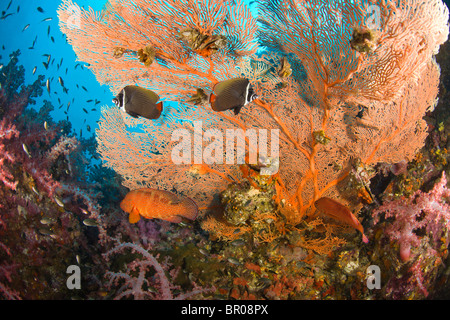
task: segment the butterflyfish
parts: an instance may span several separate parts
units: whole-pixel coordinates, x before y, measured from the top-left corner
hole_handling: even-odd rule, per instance
[[[257,96],[254,91],[248,79],[244,78],[234,78],[219,82],[214,86],[213,91],[210,96],[210,102],[211,106],[214,111],[223,111],[231,109],[233,110],[235,115],[239,113],[242,107],[243,107],[257,98]]]
[[[158,119],[162,113],[163,107],[163,103],[159,102],[159,96],[154,92],[148,89],[132,85],[123,88],[119,93],[113,100],[116,106],[117,106],[123,111],[136,118],[141,117],[139,116],[149,119]]]

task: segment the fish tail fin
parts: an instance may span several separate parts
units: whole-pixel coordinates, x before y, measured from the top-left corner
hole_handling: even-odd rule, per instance
[[[129,216],[129,222],[133,224],[139,221],[140,220],[140,216],[138,212],[133,208],[130,213]]]
[[[190,220],[195,220],[197,218],[198,214],[198,208],[196,207],[195,209],[185,210],[187,211],[183,213],[182,216]]]
[[[183,214],[183,218],[184,217],[190,220],[195,220],[197,217],[197,213],[195,212],[191,212]]]
[[[367,237],[363,232],[362,235],[362,239],[364,243],[368,243],[369,241]]]
[[[163,110],[163,102],[160,102],[156,104],[156,106],[157,110],[161,113]]]
[[[213,93],[211,93],[209,99],[209,101],[213,110],[215,110],[214,107],[215,109],[215,105],[216,95]]]

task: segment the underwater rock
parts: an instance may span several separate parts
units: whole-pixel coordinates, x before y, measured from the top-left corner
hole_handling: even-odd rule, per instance
[[[222,204],[226,205],[224,215],[228,223],[235,225],[240,225],[244,224],[252,217],[255,212],[263,213],[267,212],[271,212],[276,208],[272,199],[274,192],[271,188],[267,191],[259,190],[247,183],[243,185],[234,184],[222,193],[221,198]]]

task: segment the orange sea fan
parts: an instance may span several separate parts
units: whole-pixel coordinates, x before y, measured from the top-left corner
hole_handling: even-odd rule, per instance
[[[107,9],[102,13],[95,12],[91,9],[84,10],[70,0],[64,0],[58,11],[61,29],[67,36],[68,41],[73,47],[79,60],[89,63],[99,82],[108,84],[115,95],[126,85],[135,84],[156,91],[162,98],[174,100],[185,100],[199,88],[208,88],[216,82],[236,75],[234,67],[238,58],[256,51],[255,35],[256,31],[256,22],[252,17],[248,8],[240,1],[204,0],[171,0],[167,1],[125,0],[110,0]],[[227,44],[215,54],[204,57],[198,54],[181,38],[180,33],[184,30],[196,30],[199,36],[224,35]],[[139,59],[138,51],[151,46],[155,53],[155,58],[151,66],[146,66]]]
[[[183,121],[152,122],[124,117],[114,108],[104,108],[97,132],[98,150],[105,163],[125,178],[125,185],[131,188],[148,187],[175,190],[195,199],[201,207],[209,207],[229,183],[242,181],[242,174],[237,165],[214,163],[200,169],[193,163],[175,165],[170,156],[172,132],[178,128],[189,128],[196,119],[203,121],[202,133],[213,127],[223,133],[228,129],[279,130],[279,170],[276,176],[277,202],[290,207],[295,214],[295,222],[314,214],[314,202],[324,196],[339,201],[356,216],[362,204],[353,181],[356,161],[366,168],[381,162],[396,162],[410,159],[423,144],[426,134],[426,126],[422,118],[435,99],[439,80],[439,69],[432,56],[448,34],[448,12],[440,0],[422,2],[415,0],[389,1],[318,1],[274,0],[260,1],[260,41],[275,50],[255,57],[256,22],[241,1],[129,1],[110,1],[111,9],[103,16],[80,9],[80,28],[70,28],[72,1],[65,0],[58,11],[61,26],[81,61],[89,62],[100,83],[109,83],[114,94],[126,84],[136,84],[154,90],[164,99],[186,102],[201,88],[207,95],[218,81],[240,76],[248,78],[259,98],[243,108],[237,117],[228,112],[214,112],[207,103],[182,107],[162,115],[163,120],[170,114]],[[365,27],[370,17],[369,4],[380,6],[380,29],[372,52],[356,52],[350,44],[354,27]],[[138,52],[148,47],[147,56],[155,55],[154,61],[147,66],[139,59]],[[286,59],[292,67],[292,76],[282,76],[277,71]],[[225,36],[227,45],[211,45],[220,35]],[[183,29],[187,40],[178,36]],[[366,184],[373,172],[364,177]]]

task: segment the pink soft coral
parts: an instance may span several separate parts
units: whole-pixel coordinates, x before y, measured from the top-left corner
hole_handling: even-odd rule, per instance
[[[123,284],[119,289],[115,299],[121,299],[125,297],[131,296],[138,300],[148,298],[152,299],[173,300],[182,300],[190,298],[202,293],[215,291],[215,287],[207,288],[202,288],[193,283],[194,287],[191,292],[180,293],[175,297],[173,293],[173,289],[181,289],[180,287],[171,283],[170,279],[176,279],[177,270],[175,269],[169,272],[170,264],[167,259],[163,262],[158,261],[159,255],[154,256],[151,252],[151,247],[145,248],[142,245],[128,242],[125,243],[115,239],[119,243],[104,255],[107,260],[112,254],[122,252],[126,249],[131,249],[133,253],[139,253],[142,257],[141,259],[137,258],[127,265],[127,273],[121,272],[108,272],[107,274],[110,278],[110,287],[118,285],[122,280]],[[155,272],[155,277],[148,277],[147,272],[152,268]],[[149,288],[155,286],[155,290]],[[168,274],[172,275],[169,279]],[[134,275],[138,272],[137,277]]]
[[[419,229],[423,229],[432,240],[432,246],[437,247],[442,236],[446,234],[450,229],[450,206],[447,201],[450,197],[450,191],[446,186],[448,183],[444,171],[441,179],[430,192],[426,193],[419,190],[409,197],[386,202],[373,212],[374,220],[375,223],[379,222],[380,214],[384,212],[386,218],[395,217],[394,221],[386,227],[385,233],[390,239],[398,242],[400,246],[400,256],[403,261],[408,261],[411,256],[411,247],[420,245],[420,239],[415,232]]]
[[[8,123],[7,118],[3,118],[0,122],[0,180],[9,188],[15,190],[18,182],[14,181],[14,177],[10,171],[6,167],[5,161],[12,163],[15,161],[15,156],[11,152],[7,150],[6,145],[10,139],[20,136],[14,124]]]

